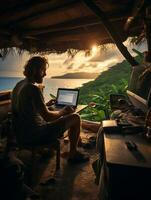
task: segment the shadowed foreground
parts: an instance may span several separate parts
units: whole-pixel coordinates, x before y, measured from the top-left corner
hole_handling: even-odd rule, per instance
[[[56,182],[52,184],[45,185],[45,186],[38,184],[36,188],[35,188],[37,192],[39,192],[41,196],[41,200],[84,200],[82,199],[89,200],[97,200],[98,198],[98,187],[95,183],[95,176],[93,171],[92,166],[93,161],[97,158],[97,155],[95,151],[95,146],[93,149],[89,149],[89,150],[81,148],[81,150],[87,153],[89,153],[90,157],[90,161],[82,164],[74,165],[69,164],[65,158],[61,158],[61,168],[59,172],[55,173],[55,157],[46,160],[40,161],[40,159],[37,160],[37,167],[36,171],[38,183],[43,183],[50,179],[55,174]],[[67,151],[69,144],[69,143],[64,144],[63,140],[61,143],[61,152]],[[85,138],[92,136],[92,134],[88,133],[89,134],[82,133],[82,137]]]

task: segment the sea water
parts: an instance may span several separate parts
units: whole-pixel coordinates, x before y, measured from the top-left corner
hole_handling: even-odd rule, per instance
[[[45,87],[44,90],[44,96],[46,101],[48,101],[50,98],[50,93],[56,96],[57,90],[59,88],[75,88],[80,87],[85,83],[93,80],[91,79],[57,79],[45,78],[43,83]],[[0,91],[5,90],[12,90],[18,81],[22,79],[23,78],[17,77],[0,77]]]

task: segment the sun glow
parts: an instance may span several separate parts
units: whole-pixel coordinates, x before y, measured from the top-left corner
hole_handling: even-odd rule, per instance
[[[92,47],[92,51],[93,55],[97,53],[98,49],[96,45],[93,45]]]

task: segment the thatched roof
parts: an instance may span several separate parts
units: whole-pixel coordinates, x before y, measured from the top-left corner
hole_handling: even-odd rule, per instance
[[[25,49],[31,52],[40,52],[53,51],[62,52],[68,49],[90,49],[95,44],[99,45],[114,42],[104,25],[106,19],[111,22],[123,42],[130,36],[138,36],[143,33],[144,25],[143,17],[146,11],[145,8],[151,4],[149,0],[148,1],[138,0],[140,1],[132,0],[89,0],[93,2],[102,12],[100,17],[97,16],[97,12],[93,13],[95,8],[91,9],[86,3],[88,0],[37,0],[0,0],[0,49],[12,47],[18,47],[21,49]]]

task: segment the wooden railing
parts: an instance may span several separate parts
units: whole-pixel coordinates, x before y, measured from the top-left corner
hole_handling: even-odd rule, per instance
[[[9,114],[7,113],[11,111],[11,94],[12,90],[6,90],[4,91],[0,91],[0,121],[4,120],[7,116]]]

